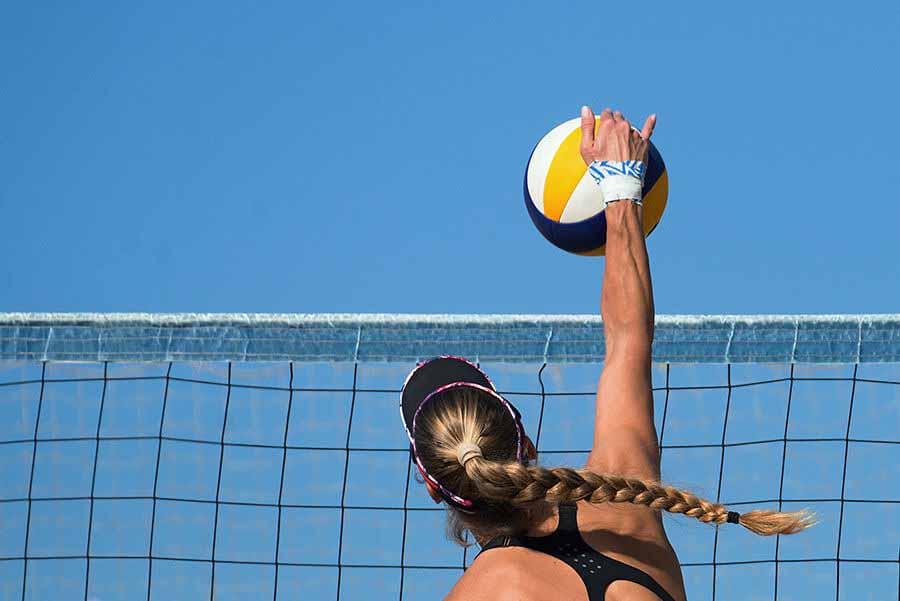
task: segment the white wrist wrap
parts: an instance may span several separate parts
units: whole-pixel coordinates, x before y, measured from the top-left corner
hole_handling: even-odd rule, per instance
[[[619,200],[627,199],[637,204],[642,204],[642,192],[644,176],[646,172],[645,164],[641,161],[631,160],[629,161],[593,161],[589,167],[589,173],[600,187],[604,200],[604,207],[610,203]]]

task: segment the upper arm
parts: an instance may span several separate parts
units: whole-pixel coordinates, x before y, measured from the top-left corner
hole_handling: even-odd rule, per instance
[[[609,352],[598,384],[593,445],[587,466],[593,470],[658,480],[660,459],[654,417],[651,377],[650,345],[636,342],[632,344],[619,344]]]

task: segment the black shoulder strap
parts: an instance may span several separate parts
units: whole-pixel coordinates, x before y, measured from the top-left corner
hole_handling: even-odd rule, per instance
[[[578,533],[577,516],[577,508],[575,504],[565,504],[558,507],[559,515],[557,532],[564,533]]]
[[[589,546],[579,534],[577,520],[577,505],[573,504],[559,505],[559,524],[556,532],[563,535],[574,536],[577,541],[576,546],[589,555],[599,558],[597,566],[604,565],[604,570],[596,572],[592,560],[588,559],[589,565],[575,557],[560,557],[574,568],[585,583],[590,598],[604,599],[606,589],[614,580],[626,580],[636,583],[653,592],[664,601],[673,601],[673,597],[651,577],[641,570],[630,565],[600,553]]]

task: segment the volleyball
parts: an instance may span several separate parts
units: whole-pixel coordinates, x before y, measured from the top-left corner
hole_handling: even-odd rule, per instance
[[[524,183],[525,204],[532,220],[542,235],[557,247],[572,253],[589,256],[605,255],[606,223],[602,193],[591,176],[580,152],[581,134],[579,117],[556,126],[539,141],[532,152],[527,165]],[[667,172],[662,157],[650,141],[647,162],[647,169],[643,185],[644,229],[645,236],[650,234],[660,221],[666,205],[668,190]],[[595,129],[599,126],[600,116],[595,118]]]

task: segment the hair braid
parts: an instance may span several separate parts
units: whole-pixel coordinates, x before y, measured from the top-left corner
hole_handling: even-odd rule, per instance
[[[423,406],[416,429],[417,455],[432,476],[460,496],[480,503],[480,510],[471,514],[451,512],[450,530],[455,540],[465,545],[464,530],[470,530],[479,539],[487,540],[497,535],[511,535],[526,529],[543,502],[551,505],[584,500],[594,503],[630,503],[661,511],[683,514],[705,523],[721,524],[735,522],[760,535],[795,533],[814,524],[813,515],[804,511],[791,513],[757,509],[740,515],[721,504],[714,503],[683,490],[657,482],[611,474],[600,474],[587,469],[547,468],[518,462],[515,443],[518,435],[515,424],[506,410],[494,400],[486,402],[472,390],[453,390],[446,399]],[[473,445],[481,454],[470,453]]]
[[[687,491],[655,482],[609,474],[601,474],[585,469],[577,470],[563,467],[553,468],[526,465],[516,462],[495,462],[476,457],[466,463],[465,470],[477,490],[484,499],[494,502],[507,503],[522,508],[541,499],[556,504],[587,499],[593,503],[628,503],[646,506],[652,509],[683,514],[706,523],[724,524],[729,520],[729,511],[724,505],[703,499]],[[781,512],[769,510],[754,510],[738,516],[738,523],[759,535],[793,534],[814,524],[813,516],[807,512]]]

